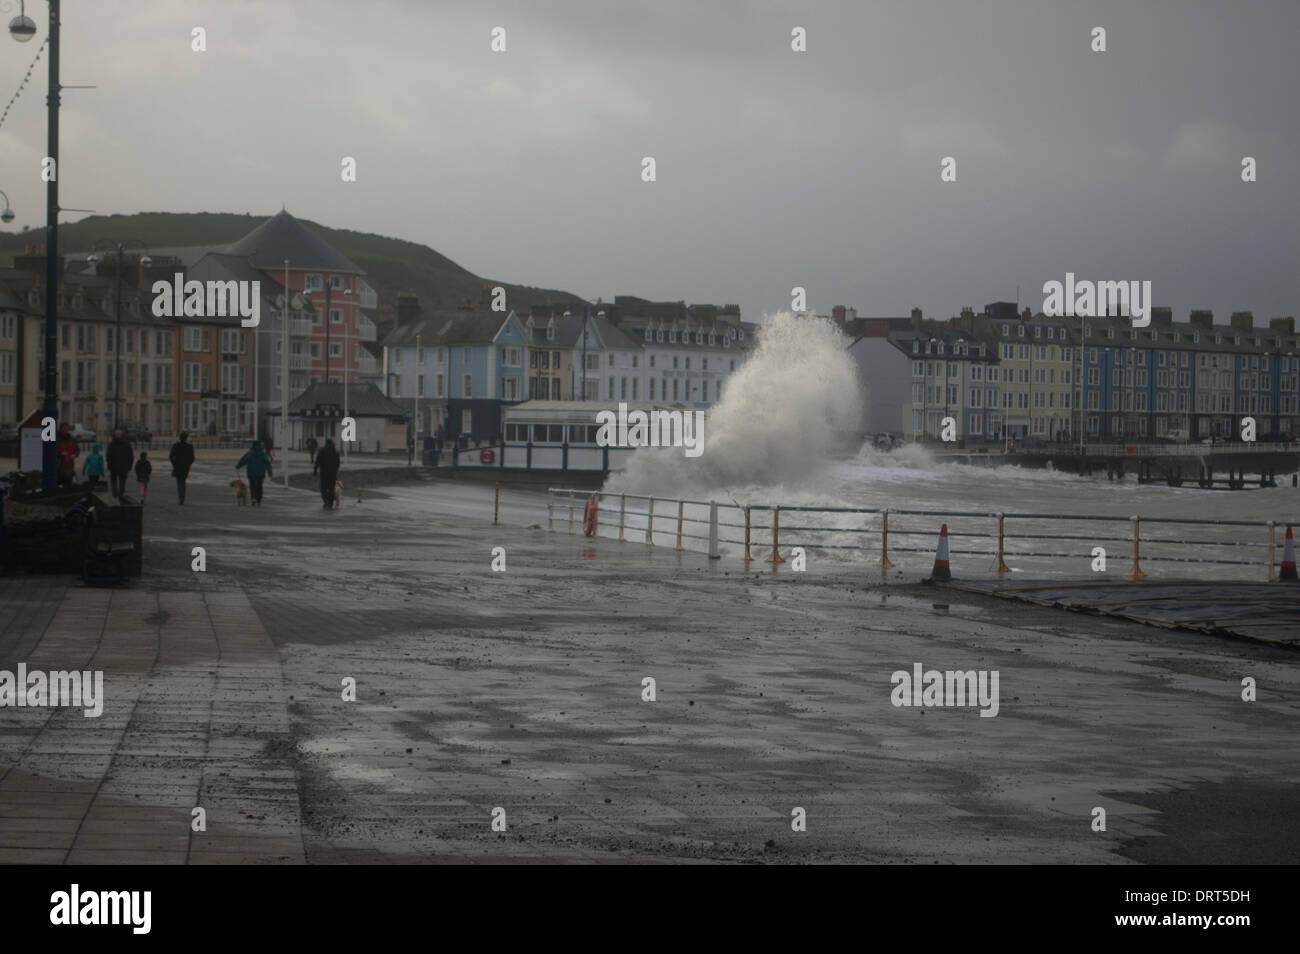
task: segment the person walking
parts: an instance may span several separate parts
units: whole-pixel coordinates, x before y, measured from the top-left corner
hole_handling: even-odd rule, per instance
[[[339,456],[331,438],[326,438],[323,446],[316,456],[313,473],[319,473],[320,479],[320,490],[323,503],[323,509],[330,509],[337,502],[335,496],[335,485],[340,465]]]
[[[310,457],[310,461],[314,464],[316,452],[319,446],[314,436],[309,436],[305,443],[306,448],[309,452]]]
[[[263,488],[263,481],[268,477],[272,476],[272,463],[260,441],[253,441],[249,451],[245,453],[235,465],[236,469],[245,468],[250,491],[250,500],[253,506],[259,506],[262,500]]]
[[[151,478],[152,466],[146,451],[142,451],[134,467],[140,498],[142,504],[146,501],[149,482]]]
[[[105,463],[99,443],[93,443],[91,452],[83,462],[82,473],[89,478],[89,485],[92,492],[97,489],[99,481],[105,476]]]
[[[186,481],[195,458],[194,448],[188,441],[188,431],[182,431],[179,435],[178,440],[172,446],[169,453],[169,460],[173,468],[173,475],[177,484],[179,504],[184,505],[186,493]]]
[[[76,442],[72,439],[70,428],[65,424],[60,426],[58,440],[56,446],[56,457],[58,482],[61,487],[68,487],[73,484],[76,474],[75,460],[79,453],[79,449]]]
[[[131,471],[134,460],[133,448],[124,435],[122,429],[116,429],[110,442],[106,456],[112,495],[120,501],[125,493],[126,480]]]

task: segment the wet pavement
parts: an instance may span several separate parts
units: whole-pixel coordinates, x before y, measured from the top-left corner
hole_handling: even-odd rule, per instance
[[[1018,601],[1128,619],[1156,626],[1250,639],[1300,649],[1300,584],[1290,580],[1254,584],[1235,582],[1202,583],[1191,581],[1076,582],[1018,581],[997,582],[975,581],[954,584],[955,588]]]
[[[1283,793],[1300,777],[1294,738],[1300,695],[1294,652],[908,583],[813,558],[803,573],[630,542],[546,532],[544,495],[503,491],[501,527],[491,526],[492,488],[420,478],[368,489],[357,504],[346,469],[344,506],[326,513],[312,490],[268,484],[263,508],[237,508],[227,485],[233,458],[201,458],[184,508],[164,478],[145,510],[145,577],[126,590],[101,590],[50,577],[0,578],[0,668],[103,669],[106,700],[99,719],[68,708],[0,708],[0,862],[766,861],[997,862],[1266,861],[1296,857],[1300,811]],[[893,706],[893,672],[932,669],[1000,672],[999,714],[985,719],[976,707]],[[206,571],[191,569],[193,547],[205,548]],[[1257,683],[1257,701],[1242,701],[1244,677]],[[206,831],[192,831],[193,808],[205,809]],[[504,547],[505,571],[492,571],[493,547]],[[1095,808],[1106,809],[1106,831],[1094,831]],[[807,830],[791,828],[803,808]]]

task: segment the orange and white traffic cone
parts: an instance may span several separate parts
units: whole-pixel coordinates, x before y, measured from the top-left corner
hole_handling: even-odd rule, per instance
[[[1283,581],[1300,581],[1297,571],[1295,559],[1295,549],[1291,524],[1286,529],[1283,557],[1279,579]]]
[[[941,581],[950,581],[952,577],[949,565],[949,554],[948,529],[946,523],[941,526],[938,547],[930,582]]]

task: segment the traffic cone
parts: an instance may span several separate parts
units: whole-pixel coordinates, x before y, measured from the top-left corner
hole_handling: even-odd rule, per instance
[[[1283,581],[1300,581],[1300,576],[1297,575],[1297,569],[1295,559],[1295,550],[1291,524],[1286,529],[1283,557],[1279,579]]]
[[[952,578],[949,565],[948,529],[946,523],[941,526],[937,552],[932,573],[928,581],[950,581]]]

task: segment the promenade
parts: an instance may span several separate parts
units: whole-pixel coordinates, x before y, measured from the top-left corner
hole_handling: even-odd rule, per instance
[[[416,479],[368,491],[358,505],[349,476],[378,461],[355,460],[343,473],[344,507],[326,514],[312,490],[268,484],[263,508],[236,508],[229,492],[234,451],[201,455],[184,508],[160,464],[145,518],[145,575],[127,590],[88,589],[65,577],[0,578],[0,669],[102,669],[104,714],[86,719],[79,708],[0,708],[0,862],[327,863],[501,861],[1244,862],[1291,861],[1300,847],[1300,813],[1292,798],[1300,760],[1293,743],[1300,684],[1292,652],[910,584],[879,585],[854,568],[813,563],[801,574],[637,544],[546,533],[544,496],[503,491],[502,526],[491,526],[492,487]],[[942,670],[998,670],[1002,697],[996,719],[969,708],[894,707],[890,674],[916,665]],[[1257,701],[1241,700],[1243,677],[1257,681]],[[1106,831],[1092,830],[1094,807],[1106,808]],[[195,546],[205,548],[206,572],[191,569]],[[493,548],[504,547],[505,571],[492,572]],[[205,809],[206,831],[191,830],[194,808]],[[805,809],[806,831],[792,831],[793,809]],[[504,810],[505,831],[493,831],[494,809]],[[355,680],[355,702],[342,699],[347,680]]]

